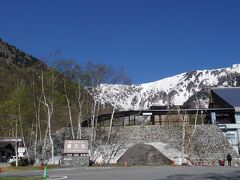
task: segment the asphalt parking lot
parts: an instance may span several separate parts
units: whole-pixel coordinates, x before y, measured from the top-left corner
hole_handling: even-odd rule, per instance
[[[211,180],[240,180],[240,167],[226,167],[214,166],[212,167],[208,166],[198,167],[190,166],[192,167],[184,166],[179,167],[175,166],[174,167],[170,166],[147,166],[145,167],[98,167],[76,168],[63,168],[51,170],[48,171],[49,179],[58,179],[81,180],[95,180],[93,179],[100,180],[194,180],[200,180],[204,179]],[[41,176],[43,171],[30,171],[32,172],[8,173],[0,173],[0,179],[4,176],[37,176],[35,175]]]

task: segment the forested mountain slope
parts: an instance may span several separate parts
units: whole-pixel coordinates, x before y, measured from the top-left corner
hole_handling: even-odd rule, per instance
[[[78,85],[72,81],[62,73],[60,73],[55,69],[47,65],[39,59],[27,54],[13,46],[0,39],[0,124],[1,122],[0,131],[0,136],[15,136],[16,132],[16,124],[17,122],[19,132],[18,136],[21,136],[21,128],[28,142],[31,142],[37,131],[39,139],[41,133],[44,136],[47,126],[47,121],[48,117],[46,112],[47,110],[44,104],[43,93],[43,86],[47,102],[49,103],[53,103],[53,112],[51,122],[51,127],[53,131],[63,127],[69,126],[67,102],[66,101],[66,91],[68,96],[72,113],[73,125],[77,127],[78,107],[78,101],[76,97],[76,92],[78,92]],[[87,103],[91,97],[81,86],[80,90],[83,98],[84,96]],[[82,117],[88,116],[90,104],[84,104]],[[64,83],[65,82],[66,90],[65,92]]]

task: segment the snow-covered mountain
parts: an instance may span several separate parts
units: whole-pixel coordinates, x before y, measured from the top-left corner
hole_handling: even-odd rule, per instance
[[[240,86],[240,64],[236,64],[231,67],[219,69],[205,70],[199,70],[187,72],[170,77],[162,79],[158,81],[148,83],[136,85],[124,85],[102,84],[100,87],[100,99],[103,104],[115,105],[119,109],[123,110],[138,109],[147,109],[153,105],[183,105],[184,103],[193,106],[207,106],[208,102],[208,95],[207,93],[209,88],[212,87]]]

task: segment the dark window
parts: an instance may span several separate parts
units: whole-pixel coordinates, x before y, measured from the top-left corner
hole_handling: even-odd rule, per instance
[[[2,151],[1,154],[1,156],[5,156],[5,151]]]

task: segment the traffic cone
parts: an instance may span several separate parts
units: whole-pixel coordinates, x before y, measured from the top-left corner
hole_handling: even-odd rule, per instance
[[[48,177],[47,170],[46,166],[44,166],[43,177],[43,179],[47,179]]]

